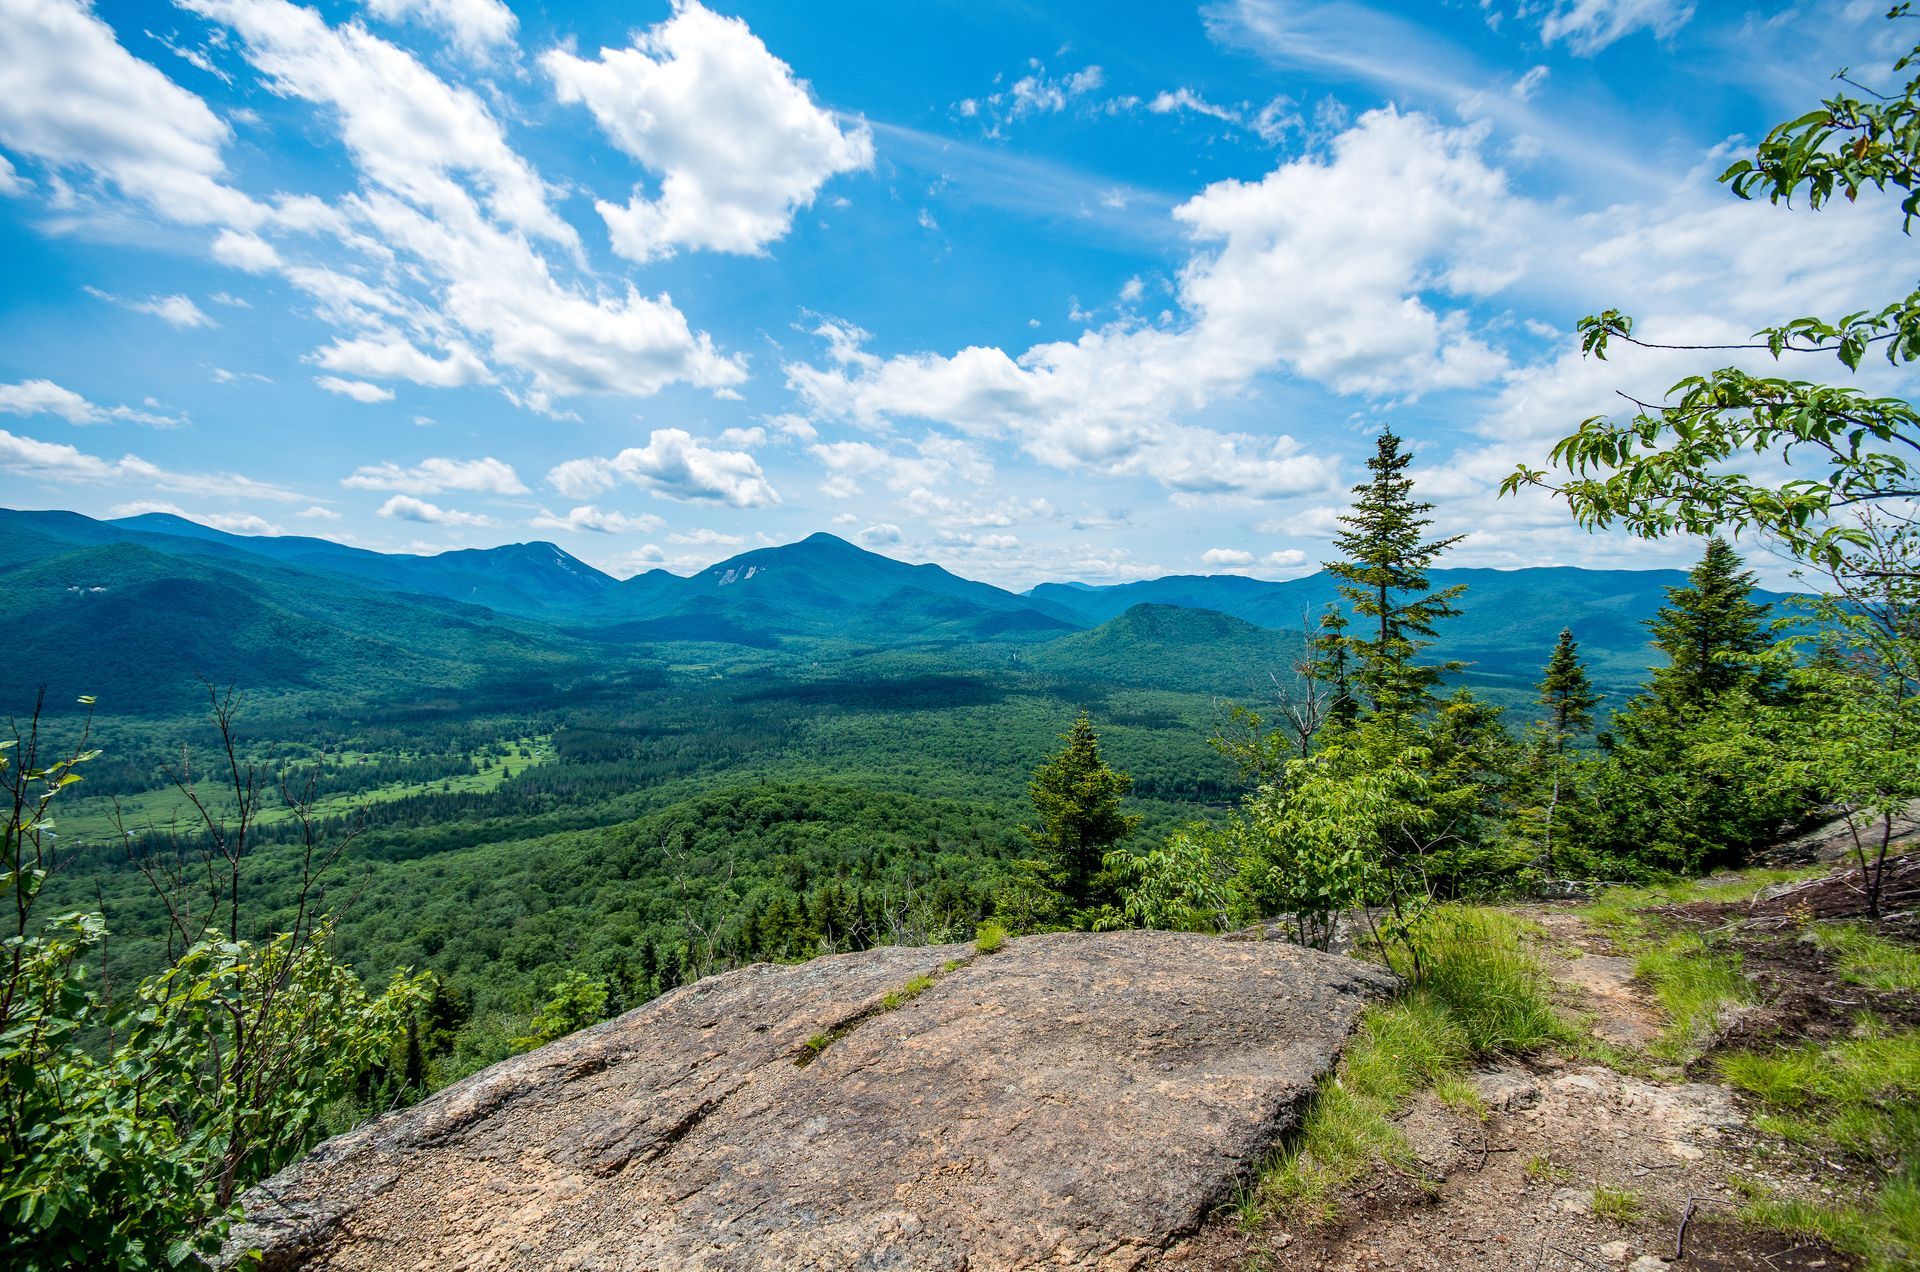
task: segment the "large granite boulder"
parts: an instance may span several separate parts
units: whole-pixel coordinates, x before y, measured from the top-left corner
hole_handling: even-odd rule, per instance
[[[754,966],[684,987],[626,1015],[500,1065],[336,1139],[248,1194],[228,1255],[260,1247],[269,1268],[610,1269],[1137,1267],[1202,1220],[1290,1126],[1367,1005],[1390,990],[1391,975],[1359,962],[1272,941],[1229,942],[1187,934],[1124,932],[1029,936],[981,957],[965,946],[878,949],[790,966]]]

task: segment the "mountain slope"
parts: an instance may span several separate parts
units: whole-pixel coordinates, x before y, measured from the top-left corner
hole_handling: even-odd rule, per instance
[[[1468,679],[1530,685],[1543,665],[1562,626],[1571,628],[1597,679],[1615,688],[1637,684],[1657,658],[1643,625],[1666,600],[1666,588],[1684,585],[1687,576],[1679,570],[1589,570],[1571,566],[1508,570],[1472,568],[1432,570],[1430,577],[1436,589],[1465,583],[1466,591],[1457,603],[1462,614],[1442,624],[1442,647],[1434,654],[1468,662]],[[1027,594],[1096,623],[1143,603],[1213,609],[1266,628],[1299,633],[1331,604],[1341,603],[1332,575],[1321,572],[1294,581],[1272,582],[1235,576],[1175,576],[1107,587],[1044,583]],[[1762,592],[1757,599],[1778,602],[1783,595]]]
[[[166,554],[135,542],[68,547],[42,539],[53,552],[0,566],[0,621],[14,634],[22,655],[0,668],[0,699],[24,701],[43,683],[61,700],[91,692],[111,711],[152,711],[180,705],[198,695],[198,677],[257,691],[326,690],[362,699],[407,700],[428,689],[477,685],[490,679],[577,673],[587,665],[584,653],[556,633],[501,621],[489,611],[435,598],[390,596],[338,580],[256,561],[236,569],[214,560]]]
[[[1027,661],[1034,669],[1075,679],[1241,696],[1271,692],[1269,673],[1284,675],[1303,649],[1301,639],[1293,633],[1268,630],[1223,613],[1166,605],[1140,604],[1092,630],[1065,636],[1035,651]]]

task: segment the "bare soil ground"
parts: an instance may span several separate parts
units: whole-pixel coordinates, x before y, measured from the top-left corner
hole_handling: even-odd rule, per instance
[[[1400,1123],[1419,1159],[1418,1175],[1382,1167],[1344,1202],[1338,1222],[1318,1227],[1269,1224],[1248,1234],[1228,1212],[1165,1257],[1163,1267],[1202,1269],[1455,1270],[1700,1269],[1849,1269],[1854,1261],[1828,1248],[1745,1228],[1734,1221],[1736,1176],[1809,1200],[1832,1193],[1831,1168],[1752,1129],[1740,1098],[1699,1065],[1691,1075],[1665,1070],[1643,1055],[1664,1020],[1626,958],[1567,905],[1543,904],[1521,910],[1546,932],[1539,945],[1564,1006],[1588,1018],[1595,1034],[1626,1057],[1621,1068],[1548,1056],[1496,1065],[1472,1075],[1484,1116],[1449,1110],[1430,1094],[1419,1097]],[[1745,951],[1765,1004],[1738,1028],[1823,1034],[1825,1002],[1840,984],[1812,947],[1756,936]],[[1728,917],[1701,912],[1688,920],[1717,927]],[[1868,992],[1846,985],[1843,998]]]

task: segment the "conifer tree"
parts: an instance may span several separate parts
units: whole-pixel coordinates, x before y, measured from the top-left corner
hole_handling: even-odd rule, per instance
[[[1353,725],[1358,715],[1358,704],[1354,694],[1352,670],[1347,639],[1344,634],[1349,624],[1337,607],[1330,605],[1318,624],[1318,633],[1311,642],[1314,674],[1326,684],[1329,696],[1325,719],[1342,727]]]
[[[1131,778],[1110,768],[1102,757],[1097,736],[1084,710],[1064,737],[1065,747],[1035,772],[1028,790],[1040,824],[1021,828],[1046,864],[1069,910],[1082,911],[1104,902],[1104,855],[1137,827],[1140,817],[1121,811],[1121,799],[1131,788]]]
[[[1668,589],[1668,600],[1649,625],[1656,646],[1667,655],[1670,665],[1654,674],[1653,692],[1670,710],[1707,706],[1735,688],[1758,688],[1758,678],[1751,664],[1740,660],[1754,656],[1769,645],[1764,626],[1768,606],[1751,600],[1755,578],[1732,548],[1718,536],[1710,539],[1702,559],[1690,573],[1687,587]]]
[[[1551,877],[1554,871],[1553,840],[1555,817],[1560,802],[1565,754],[1570,741],[1593,726],[1592,708],[1600,701],[1580,661],[1570,628],[1562,628],[1539,687],[1540,701],[1546,712],[1542,737],[1544,757],[1549,769],[1549,791],[1543,818],[1542,859],[1546,874]]]
[[[1578,657],[1577,645],[1569,628],[1562,628],[1539,688],[1541,705],[1547,710],[1546,726],[1556,755],[1563,753],[1569,741],[1593,726],[1592,708],[1601,700]]]
[[[1345,638],[1357,662],[1354,679],[1375,713],[1397,722],[1426,706],[1446,666],[1416,664],[1418,653],[1433,642],[1435,622],[1458,614],[1452,603],[1464,590],[1464,584],[1432,591],[1427,572],[1437,557],[1464,536],[1426,539],[1433,504],[1413,499],[1413,481],[1405,472],[1413,456],[1401,451],[1401,439],[1388,428],[1378,438],[1376,455],[1366,462],[1373,478],[1354,488],[1355,504],[1340,520],[1347,526],[1335,539],[1345,559],[1325,564],[1360,617],[1365,634]]]

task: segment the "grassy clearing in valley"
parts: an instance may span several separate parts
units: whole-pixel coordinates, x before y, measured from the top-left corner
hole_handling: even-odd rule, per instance
[[[320,818],[349,817],[362,807],[436,793],[492,793],[509,778],[556,757],[551,736],[502,741],[509,754],[504,757],[483,752],[471,755],[473,771],[426,782],[392,782],[361,791],[324,796],[315,801],[314,810]],[[129,832],[198,825],[198,816],[189,800],[176,788],[168,786],[113,798],[99,797],[74,799],[61,813],[58,829],[75,843],[117,842],[116,816]],[[294,814],[274,795],[263,802],[256,819],[258,824],[271,825],[290,820]],[[330,758],[339,769],[379,762],[380,755],[353,752]],[[224,806],[218,797],[228,793],[209,786],[218,808]]]
[[[1547,972],[1524,946],[1525,921],[1495,910],[1448,905],[1434,916],[1429,936],[1425,980],[1389,1003],[1369,1009],[1334,1074],[1324,1081],[1299,1129],[1238,1199],[1242,1220],[1250,1225],[1272,1215],[1312,1223],[1334,1219],[1340,1193],[1383,1161],[1410,1171],[1418,1165],[1394,1118],[1419,1092],[1430,1089],[1451,1107],[1478,1110],[1477,1100],[1462,1078],[1471,1062],[1490,1055],[1524,1053],[1573,1040],[1574,1032],[1550,1006]]]

